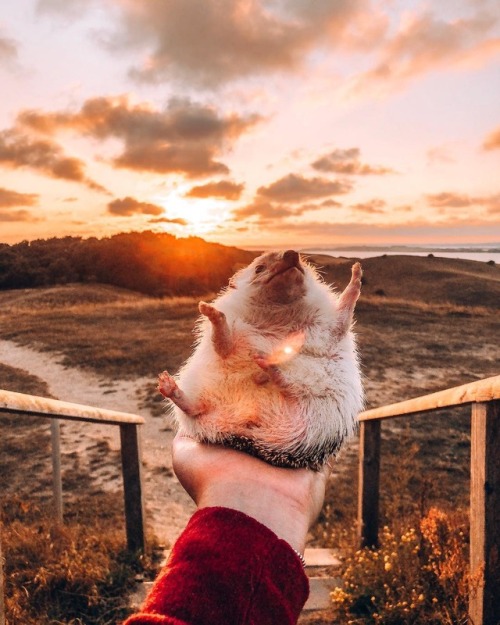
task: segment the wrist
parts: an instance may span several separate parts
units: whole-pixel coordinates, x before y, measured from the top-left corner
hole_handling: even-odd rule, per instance
[[[237,510],[253,518],[265,526],[290,545],[299,554],[303,554],[309,524],[307,516],[291,500],[272,488],[265,488],[261,483],[252,488],[252,484],[230,483],[221,484],[217,483],[205,490],[198,503],[198,508],[223,507]]]

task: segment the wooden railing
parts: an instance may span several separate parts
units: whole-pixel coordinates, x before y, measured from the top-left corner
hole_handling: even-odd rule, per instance
[[[62,518],[62,492],[60,472],[60,455],[58,438],[58,428],[59,420],[65,420],[114,425],[120,427],[121,461],[124,491],[126,536],[128,549],[132,551],[145,551],[145,532],[143,494],[141,474],[141,459],[139,426],[144,423],[144,419],[136,415],[35,396],[0,390],[0,413],[13,413],[52,419],[52,429],[54,482],[54,493],[56,516]]]
[[[472,405],[471,418],[470,551],[470,570],[475,582],[469,597],[469,617],[473,625],[498,625],[500,621],[500,375],[461,386],[360,413],[360,445],[359,468],[358,519],[360,546],[378,546],[381,420],[391,418],[417,415],[446,408],[468,405]]]

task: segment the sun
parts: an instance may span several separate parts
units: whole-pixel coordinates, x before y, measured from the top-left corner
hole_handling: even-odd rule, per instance
[[[183,219],[187,224],[179,228],[181,233],[185,235],[203,236],[211,233],[217,230],[230,220],[230,209],[226,201],[215,198],[191,198],[185,197],[184,189],[180,187],[171,192],[166,196],[154,199],[156,203],[164,207],[165,211],[165,217],[168,219]]]

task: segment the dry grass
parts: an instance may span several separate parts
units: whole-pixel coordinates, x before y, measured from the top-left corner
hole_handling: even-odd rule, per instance
[[[62,354],[64,363],[70,366],[78,366],[112,378],[117,377],[123,378],[149,375],[153,377],[164,368],[177,369],[185,357],[193,341],[192,328],[198,313],[198,298],[179,297],[159,299],[118,290],[116,299],[112,300],[113,287],[72,285],[31,291],[26,299],[9,297],[13,292],[0,292],[0,303],[3,309],[3,316],[0,322],[0,336],[6,340],[12,339],[23,345],[35,345],[41,350]],[[105,297],[95,297],[95,292],[101,296],[103,289]]]
[[[54,625],[60,623],[71,625],[109,625],[121,622],[130,611],[127,604],[127,592],[131,589],[135,575],[140,571],[151,570],[151,562],[146,558],[140,558],[124,551],[124,532],[117,529],[116,510],[112,499],[108,497],[100,501],[87,501],[83,508],[88,510],[87,514],[80,512],[76,520],[66,522],[64,526],[59,525],[42,509],[15,496],[3,500],[2,537],[6,578],[5,593],[7,625]]]

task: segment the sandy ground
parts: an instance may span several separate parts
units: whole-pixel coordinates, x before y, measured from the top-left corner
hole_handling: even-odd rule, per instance
[[[145,418],[145,424],[141,429],[147,523],[161,542],[167,546],[172,543],[182,530],[194,509],[192,502],[179,484],[172,471],[170,448],[173,435],[166,418],[154,417],[145,409],[139,407],[138,392],[153,380],[146,378],[139,378],[133,381],[105,378],[77,369],[61,365],[58,358],[8,341],[0,340],[0,362],[24,370],[46,382],[52,397],[62,400],[141,415]],[[100,448],[109,451],[98,465],[92,462],[91,475],[95,485],[106,490],[115,491],[122,488],[121,473],[117,453],[120,447],[118,427],[65,421],[61,425],[61,450],[64,464],[64,456],[78,454],[84,466],[89,464],[89,452]]]

